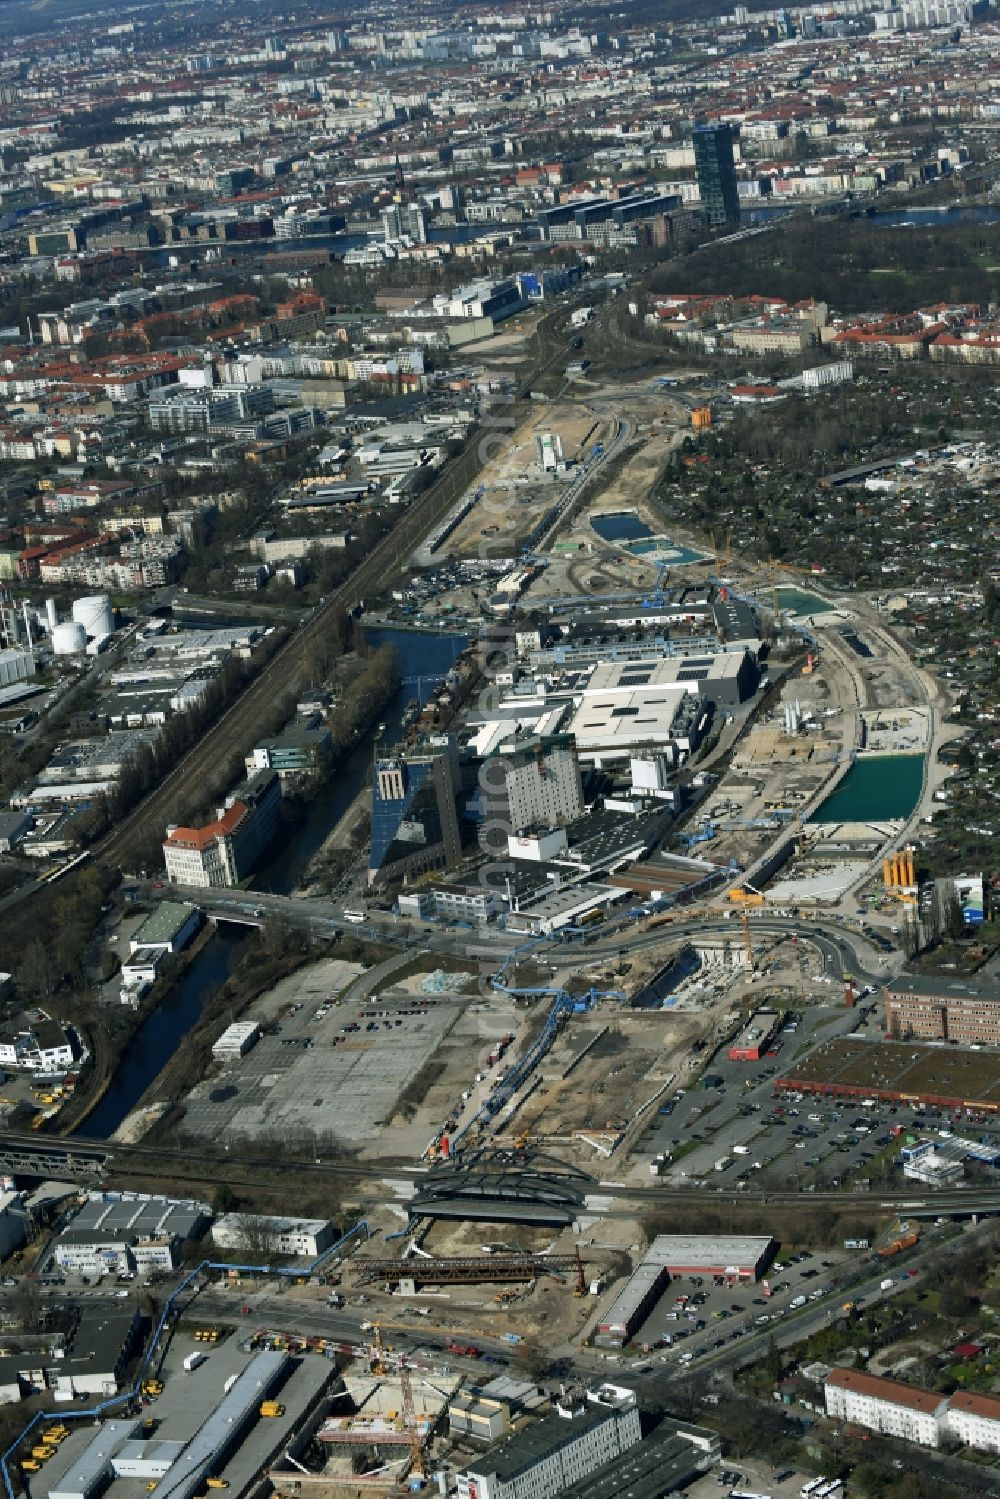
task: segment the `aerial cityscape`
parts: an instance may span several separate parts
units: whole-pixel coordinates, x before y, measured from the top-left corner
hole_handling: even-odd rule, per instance
[[[830,0],[781,8],[685,0],[627,7],[328,3],[6,0],[0,22],[0,1499],[397,1499],[953,1499],[1000,1494],[1000,9],[990,0]]]

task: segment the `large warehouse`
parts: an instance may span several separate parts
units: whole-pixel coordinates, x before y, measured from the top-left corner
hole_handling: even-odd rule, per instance
[[[596,1328],[594,1340],[598,1346],[620,1347],[627,1343],[647,1317],[672,1276],[689,1275],[720,1275],[732,1280],[757,1281],[764,1273],[777,1248],[775,1241],[767,1236],[724,1237],[689,1235],[660,1235],[651,1244],[644,1258],[606,1309]]]
[[[962,1047],[845,1038],[822,1043],[796,1062],[787,1074],[772,1079],[777,1092],[811,1094],[861,1100],[869,1098],[895,1103],[964,1109],[1000,1115],[1000,1077],[994,1053]]]

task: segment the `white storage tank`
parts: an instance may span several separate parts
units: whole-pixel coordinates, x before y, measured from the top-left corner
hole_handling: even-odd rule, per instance
[[[82,623],[74,621],[66,621],[56,626],[52,633],[52,647],[56,656],[66,656],[78,654],[85,651],[87,640],[86,631]]]
[[[92,638],[110,635],[114,630],[113,612],[109,595],[101,594],[77,599],[72,606],[72,619],[83,626],[87,635]]]

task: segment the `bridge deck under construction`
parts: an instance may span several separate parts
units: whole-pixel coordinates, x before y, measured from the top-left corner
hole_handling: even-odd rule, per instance
[[[459,1284],[527,1282],[544,1275],[560,1275],[580,1269],[574,1255],[493,1255],[462,1258],[433,1258],[413,1257],[405,1260],[373,1259],[356,1260],[352,1268],[361,1270],[360,1283],[369,1283],[376,1280],[397,1283],[402,1280],[411,1280],[419,1285],[434,1284]]]

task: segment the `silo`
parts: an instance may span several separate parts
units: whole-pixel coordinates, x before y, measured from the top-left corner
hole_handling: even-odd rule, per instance
[[[48,598],[45,602],[45,614],[48,631],[51,634],[56,628],[58,624],[58,618],[56,602],[54,598]]]
[[[113,633],[114,629],[113,613],[110,599],[107,594],[84,597],[74,601],[72,608],[72,619],[83,626],[87,635],[92,638],[99,638]]]
[[[52,645],[54,653],[58,656],[65,656],[78,654],[85,651],[87,640],[87,633],[82,623],[75,621],[67,621],[57,625],[52,634]]]

